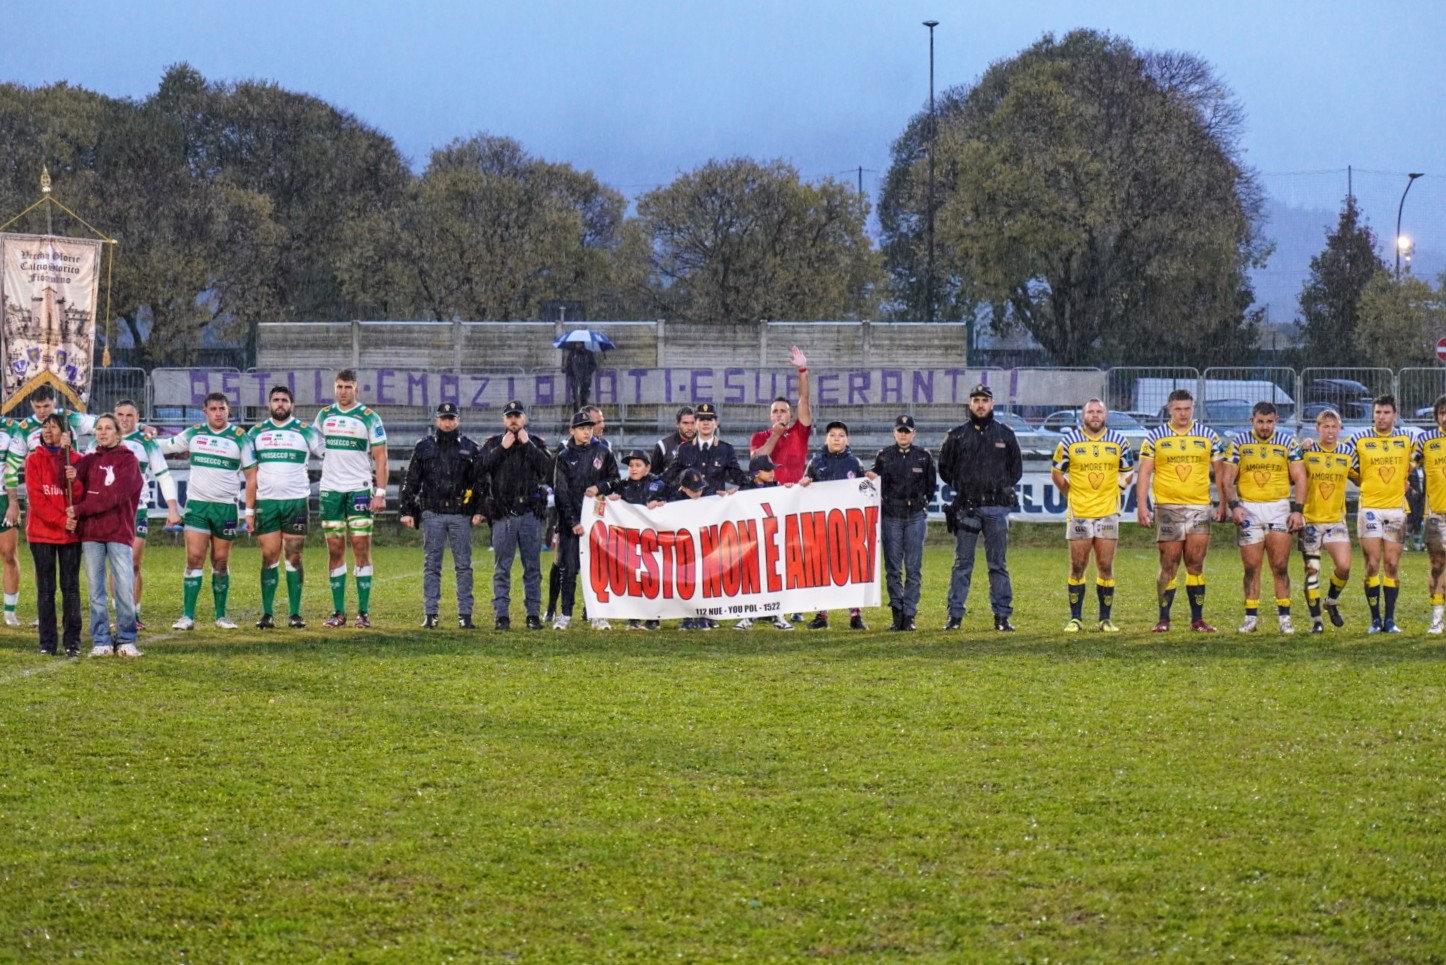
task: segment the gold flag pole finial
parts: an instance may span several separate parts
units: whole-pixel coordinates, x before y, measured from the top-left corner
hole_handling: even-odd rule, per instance
[[[40,182],[41,190],[44,195],[49,195],[51,192],[51,178],[48,172],[48,166],[43,166]]]

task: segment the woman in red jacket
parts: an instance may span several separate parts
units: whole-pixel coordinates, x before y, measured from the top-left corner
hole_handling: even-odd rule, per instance
[[[67,529],[67,506],[81,494],[79,482],[67,483],[65,467],[79,460],[72,450],[66,417],[63,413],[52,413],[42,422],[41,443],[25,460],[25,480],[28,502],[26,536],[34,562],[41,652],[54,655],[57,651],[57,626],[55,606],[57,571],[62,598],[63,641],[67,656],[78,656],[81,633],[79,582],[81,550],[78,534]]]
[[[76,478],[83,490],[70,508],[71,529],[80,535],[88,594],[93,657],[115,654],[131,657],[142,655],[136,646],[136,622],[133,588],[134,573],[132,547],[135,535],[136,510],[143,484],[138,458],[123,443],[118,421],[108,412],[97,419],[94,429],[97,449],[81,457],[76,466]],[[107,570],[115,600],[116,630],[112,636],[107,603]]]

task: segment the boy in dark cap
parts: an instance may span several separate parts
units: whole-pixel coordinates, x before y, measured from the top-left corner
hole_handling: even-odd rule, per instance
[[[848,426],[841,421],[831,421],[825,428],[825,447],[809,462],[800,485],[806,486],[817,481],[833,481],[857,478],[864,475],[861,463],[850,451]],[[850,608],[850,630],[867,630],[859,608]],[[813,630],[829,628],[827,612],[820,610],[807,626]]]

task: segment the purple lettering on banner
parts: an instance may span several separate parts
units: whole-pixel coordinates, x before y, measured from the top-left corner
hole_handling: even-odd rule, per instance
[[[820,375],[817,380],[817,400],[820,405],[840,405],[838,394],[838,383],[841,377],[839,373],[833,372]]]
[[[715,401],[713,397],[713,384],[714,371],[710,368],[694,368],[689,371],[691,401],[696,402],[704,402]]]
[[[503,403],[517,399],[517,389],[515,376],[509,375],[506,380],[506,398]]]
[[[960,377],[966,374],[966,369],[949,368],[944,370],[944,374],[950,377],[951,381],[951,394],[948,401],[952,403],[961,403],[967,401],[967,398],[961,397],[958,383]]]
[[[439,376],[438,397],[438,403],[447,402],[458,405],[460,401],[460,376],[452,373],[444,373]]]
[[[286,374],[286,383],[294,399],[297,395],[296,382],[296,370],[289,370]]]
[[[848,391],[848,405],[869,405],[868,392],[871,380],[871,372],[866,371],[851,371],[847,373]]]
[[[893,403],[895,404],[903,404],[902,389],[903,374],[900,370],[881,370],[880,377],[880,403],[885,404]]]
[[[613,369],[598,370],[595,374],[595,387],[594,398],[597,404],[605,404],[618,405],[618,391],[617,370]]]
[[[912,404],[930,404],[934,402],[935,376],[934,370],[916,370],[913,374],[911,400]]]
[[[741,368],[725,368],[723,380],[724,395],[721,401],[725,404],[743,404],[746,400],[746,388],[741,380],[745,370]]]
[[[189,405],[198,407],[203,406],[205,397],[209,392],[209,374],[206,370],[189,369],[190,393],[191,397]]]
[[[395,370],[389,369],[378,369],[375,373],[375,388],[374,397],[376,405],[397,405],[396,399],[390,395],[392,387],[389,383],[395,376]]]
[[[549,374],[542,374],[534,377],[534,404],[543,406],[556,404],[556,376]]]
[[[330,384],[325,381],[326,375],[325,370],[317,369],[314,373],[314,391],[317,404],[324,406],[330,405],[334,401],[323,386]]]
[[[241,406],[240,391],[241,373],[233,370],[221,372],[222,385],[221,390],[227,397],[230,404],[237,407]]]
[[[487,408],[487,404],[484,398],[484,394],[490,382],[490,377],[475,374],[469,376],[470,384],[469,389],[475,388],[468,405],[469,408]]]
[[[642,395],[643,392],[642,387],[643,379],[649,370],[645,369],[629,369],[626,373],[628,377],[632,379],[633,385],[630,398],[628,400],[630,404],[641,404],[643,400]]]
[[[407,405],[429,407],[430,381],[427,373],[423,372],[405,372],[407,397]]]
[[[269,388],[268,384],[272,378],[272,373],[268,371],[254,371],[246,374],[254,380],[256,392],[255,401],[247,404],[259,407],[267,407],[269,398]]]

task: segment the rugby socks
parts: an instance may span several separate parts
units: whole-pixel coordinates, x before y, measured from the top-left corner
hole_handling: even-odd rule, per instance
[[[289,616],[300,616],[303,584],[303,572],[295,567],[288,561],[285,565],[285,570],[289,607]]]
[[[1319,621],[1322,614],[1321,606],[1320,575],[1320,556],[1313,554],[1306,554],[1304,558],[1305,562],[1305,596],[1309,613],[1313,621]]]
[[[185,569],[183,579],[183,615],[194,620],[197,601],[202,587],[203,577],[203,569]]]
[[[262,566],[260,580],[262,607],[263,614],[270,615],[274,614],[274,603],[279,581],[279,563],[274,563]]]
[[[1399,590],[1399,584],[1397,578],[1383,577],[1382,582],[1384,602],[1384,622],[1394,623],[1394,616]]]
[[[1085,591],[1085,583],[1083,579],[1076,581],[1070,578],[1067,582],[1067,596],[1069,604],[1071,620],[1082,620],[1082,610]]]
[[[1441,621],[1446,613],[1446,595],[1439,593],[1430,595],[1432,623],[1435,624]]]
[[[372,566],[356,566],[353,571],[355,579],[359,613],[369,613],[369,602],[372,583]]]
[[[1097,579],[1096,586],[1096,591],[1099,610],[1099,620],[1103,622],[1111,619],[1115,583],[1114,579]],[[1083,591],[1081,587],[1081,595]]]
[[[1367,576],[1365,582],[1365,596],[1373,621],[1379,622],[1381,618],[1380,605],[1381,576]]]
[[[341,566],[330,570],[329,577],[334,612],[345,613],[346,583],[346,566]]]
[[[211,580],[215,613],[215,618],[220,619],[226,616],[230,582],[229,573],[219,574],[213,571]]]
[[[1333,601],[1338,600],[1339,596],[1346,586],[1346,580],[1337,573],[1332,575],[1329,582],[1330,584],[1327,594],[1327,598]]]
[[[1275,601],[1278,617],[1291,617],[1291,600],[1287,597],[1283,598],[1277,597]]]
[[[1177,579],[1172,578],[1165,585],[1159,599],[1159,621],[1168,622],[1178,586]]]
[[[1246,599],[1244,602],[1244,613],[1247,618],[1258,616],[1259,603],[1259,599]]]
[[[5,613],[15,613],[18,605],[19,593],[3,593],[3,608]]]
[[[1203,609],[1205,601],[1205,577],[1203,573],[1197,575],[1186,573],[1186,591],[1191,613],[1192,622],[1203,620]]]

